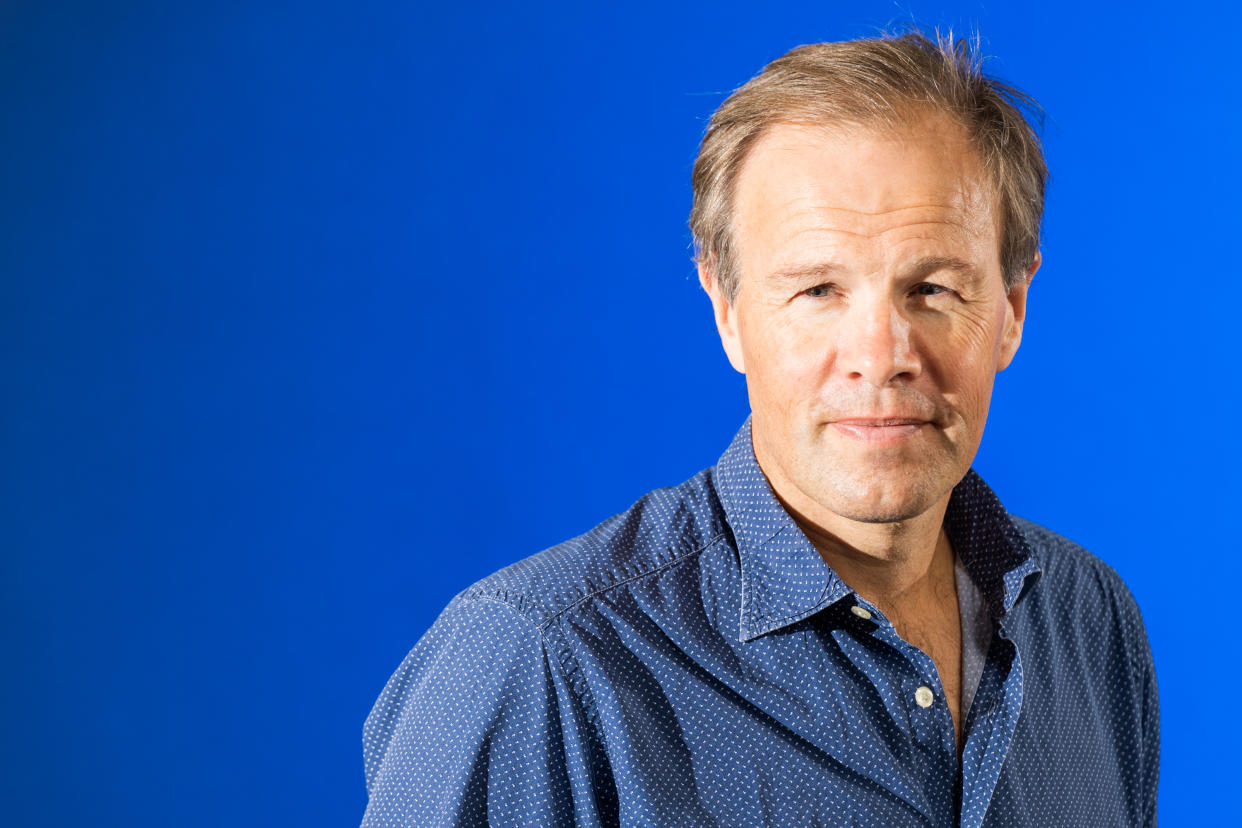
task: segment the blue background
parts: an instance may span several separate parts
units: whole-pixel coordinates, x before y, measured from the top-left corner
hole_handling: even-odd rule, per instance
[[[1237,5],[1183,2],[1175,8],[961,2],[516,4],[26,2],[0,5],[0,376],[3,383],[0,503],[4,823],[18,826],[356,825],[364,805],[360,725],[387,677],[454,592],[498,567],[587,529],[655,486],[674,484],[714,462],[747,412],[743,380],[725,362],[689,258],[689,172],[706,119],[725,94],[796,43],[869,35],[894,20],[981,28],[993,71],[1031,92],[1050,113],[1045,139],[1051,170],[1043,252],[1021,354],[999,381],[978,467],[1011,509],[1078,540],[1120,571],[1143,608],[1157,664],[1163,712],[1162,825],[1242,819],[1236,791],[1238,669],[1233,592],[1242,570],[1235,538],[1238,278]]]

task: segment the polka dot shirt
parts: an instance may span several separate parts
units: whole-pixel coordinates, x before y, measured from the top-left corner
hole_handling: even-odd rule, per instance
[[[953,720],[932,658],[900,637],[884,613],[849,588],[829,567],[777,501],[755,460],[748,419],[718,462],[679,486],[655,491],[583,535],[514,563],[457,594],[391,677],[364,725],[364,759],[369,798],[363,826],[1016,826],[1154,826],[1159,752],[1158,699],[1152,659],[1137,605],[1115,572],[1080,546],[1008,512],[973,469],[953,491],[944,526],[956,554],[963,605],[964,743],[960,763]]]

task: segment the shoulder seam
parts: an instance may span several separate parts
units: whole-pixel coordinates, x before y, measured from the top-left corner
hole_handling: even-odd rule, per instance
[[[585,711],[588,724],[597,739],[602,743],[603,737],[603,724],[599,715],[599,710],[590,687],[583,674],[572,645],[566,640],[563,646],[557,648],[562,674],[568,685],[577,696]],[[726,533],[722,531],[705,543],[670,560],[639,573],[595,590],[554,613],[538,627],[546,647],[549,641],[545,634],[566,613],[598,595],[632,582],[655,574],[704,551],[718,542]],[[595,769],[593,764],[589,769],[595,785]]]
[[[550,626],[562,616],[583,603],[601,594],[643,578],[648,577],[702,552],[717,543],[726,533],[722,531],[700,546],[694,548],[652,568],[594,590],[553,613],[542,625],[545,628]]]
[[[498,596],[480,593],[469,597],[469,600],[484,602],[506,606],[529,623],[539,636],[545,652],[554,664],[570,693],[574,694],[582,707],[589,734],[593,734],[595,740],[602,740],[603,729],[596,704],[589,686],[583,677],[572,647],[566,642],[556,645],[546,636],[550,623],[538,623],[505,599]],[[595,761],[588,761],[587,770],[591,778],[591,790],[598,790]],[[596,754],[596,745],[589,739],[583,747],[591,756]]]

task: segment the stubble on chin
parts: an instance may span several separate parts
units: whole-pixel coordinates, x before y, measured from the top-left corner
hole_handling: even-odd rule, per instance
[[[864,458],[841,456],[841,452],[831,452],[817,439],[814,451],[801,455],[805,459],[792,471],[795,484],[807,498],[826,510],[848,520],[865,523],[896,523],[916,518],[932,508],[955,484],[951,458],[910,458],[876,452],[870,463]]]

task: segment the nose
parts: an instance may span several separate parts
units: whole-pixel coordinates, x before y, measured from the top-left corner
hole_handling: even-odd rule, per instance
[[[877,388],[882,388],[895,381],[912,380],[921,373],[921,363],[914,346],[912,323],[888,297],[858,297],[846,311],[838,344],[838,363],[850,381],[864,381]]]

